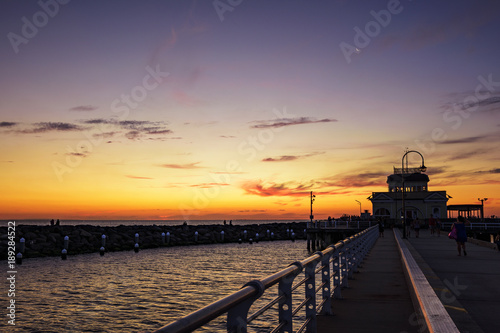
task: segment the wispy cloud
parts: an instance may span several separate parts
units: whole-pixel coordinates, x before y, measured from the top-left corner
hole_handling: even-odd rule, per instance
[[[470,157],[486,155],[491,153],[491,151],[487,149],[479,149],[467,150],[461,149],[461,150],[454,154],[449,157],[448,160],[452,161],[461,160],[466,160],[472,158]],[[465,143],[476,142],[474,141],[469,141],[465,142],[462,143]]]
[[[336,122],[339,120],[327,118],[323,119],[317,119],[309,117],[299,117],[297,118],[284,118],[272,120],[255,121],[256,125],[252,125],[251,128],[276,128],[295,125],[310,124],[317,123],[321,123]]]
[[[287,197],[306,197],[312,190],[317,195],[347,194],[353,191],[343,189],[341,190],[336,190],[328,189],[329,185],[318,182],[310,182],[305,184],[292,182],[283,183],[265,182],[261,180],[242,182],[241,187],[245,192],[247,194],[265,197],[275,196],[280,197],[286,196]]]
[[[477,91],[471,91],[464,93],[459,93],[453,94],[449,97],[451,100],[443,104],[440,108],[446,111],[452,111],[457,112],[461,110],[470,110],[475,112],[479,111],[486,112],[500,112],[500,94],[493,95],[486,98],[478,99],[474,99],[475,104],[466,104],[465,101],[470,101],[471,99],[467,97],[479,95],[483,96],[486,94],[491,95],[490,91],[475,92]]]
[[[275,158],[266,158],[261,161],[268,162],[275,162],[290,161],[295,160],[299,158],[299,156],[286,155],[282,155],[282,156]]]
[[[492,136],[491,134],[488,134],[484,135],[467,137],[453,140],[447,140],[442,142],[442,144],[456,144],[473,143],[478,142],[487,141],[491,140]]]
[[[248,194],[267,197],[268,196],[303,196],[307,194],[313,186],[313,184],[306,184],[308,185],[301,184],[281,183],[283,184],[271,183],[264,183],[261,179],[256,181],[252,181],[246,182],[242,184],[242,189]]]
[[[293,161],[298,159],[310,157],[316,155],[322,154],[325,152],[315,152],[317,153],[313,153],[302,155],[284,155],[277,157],[271,157],[262,159],[263,162],[278,162]]]
[[[71,111],[79,111],[84,112],[93,111],[98,109],[98,107],[90,105],[82,105],[80,106],[76,106],[72,108],[68,109]]]
[[[230,184],[226,183],[203,183],[199,184],[193,184],[189,186],[191,187],[204,188],[208,188],[220,186],[230,186]]]
[[[475,173],[480,173],[495,174],[500,174],[500,168],[496,168],[494,169],[483,171],[478,171]]]
[[[194,162],[196,163],[178,164],[160,164],[159,166],[164,168],[181,169],[195,169],[204,168],[204,167],[197,165],[201,162]]]
[[[139,179],[150,180],[155,178],[147,177],[139,176],[129,175],[125,175],[125,177],[135,179]]]
[[[17,125],[19,123],[14,122],[10,122],[2,121],[4,122],[0,122],[0,127],[12,127]]]
[[[385,184],[385,180],[388,175],[387,172],[375,172],[363,173],[358,173],[339,175],[323,180],[323,185],[328,186],[352,188],[355,187],[380,186]]]
[[[84,127],[75,124],[62,122],[41,122],[33,124],[34,128],[21,130],[17,131],[20,133],[40,133],[54,131],[81,131],[85,129]]]

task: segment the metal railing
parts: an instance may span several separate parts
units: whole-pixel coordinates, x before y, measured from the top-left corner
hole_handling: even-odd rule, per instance
[[[349,229],[363,229],[371,227],[377,224],[377,221],[364,221],[360,220],[356,221],[332,220],[330,221],[325,221],[307,222],[307,228],[313,229],[315,228],[324,229],[328,228]]]
[[[240,290],[184,317],[155,331],[155,333],[174,333],[191,332],[227,312],[227,319],[226,326],[227,332],[247,332],[248,324],[274,306],[278,304],[278,322],[270,332],[293,332],[293,320],[301,310],[306,310],[302,325],[295,332],[301,332],[316,333],[316,317],[317,313],[332,315],[331,304],[333,298],[341,298],[341,288],[348,287],[348,280],[356,270],[379,236],[377,227],[371,227],[328,247],[301,261],[294,262],[286,268],[261,280],[253,280],[244,285]],[[278,284],[278,295],[268,303],[252,314],[248,315],[249,309],[268,289]],[[296,300],[298,288],[302,285],[305,289],[305,296],[301,299]],[[305,276],[296,283],[295,280],[303,270]],[[321,279],[317,278],[316,274],[321,275]]]
[[[488,230],[496,231],[500,230],[500,223],[492,223],[476,222],[472,222],[468,225],[465,225],[466,230],[470,230],[474,231],[475,230],[479,231],[479,230],[483,231]],[[441,222],[441,229],[444,230],[450,230],[454,222]]]

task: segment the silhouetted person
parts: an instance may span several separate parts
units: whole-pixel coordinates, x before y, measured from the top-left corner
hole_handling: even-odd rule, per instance
[[[384,235],[384,227],[383,222],[379,221],[378,223],[379,233],[379,237],[382,237],[383,239]]]
[[[456,229],[456,233],[457,237],[456,240],[457,246],[458,256],[461,256],[461,251],[463,248],[464,256],[467,256],[466,248],[465,244],[467,241],[467,235],[466,231],[465,226],[470,224],[471,223],[462,216],[458,216],[457,221],[451,226]]]
[[[54,226],[54,220],[53,218],[50,222],[50,225],[53,226]]]
[[[58,218],[55,225],[58,226],[60,225],[60,221]]]
[[[420,224],[420,222],[418,218],[417,217],[414,221],[413,226],[413,228],[415,232],[416,238],[419,238]]]

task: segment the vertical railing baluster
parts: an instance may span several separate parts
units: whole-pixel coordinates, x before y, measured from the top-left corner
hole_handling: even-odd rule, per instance
[[[306,332],[311,333],[316,333],[316,294],[315,273],[317,262],[316,260],[306,265],[305,272],[305,277],[307,280],[305,284],[305,296],[307,300],[306,305],[306,317],[309,321],[306,328]],[[322,252],[317,252],[314,254],[318,254],[321,256],[323,256]]]
[[[279,296],[284,296],[278,301],[279,309],[279,322],[284,324],[279,331],[280,333],[289,332],[293,332],[293,320],[292,289],[292,285],[294,280],[296,276],[302,272],[303,268],[302,262],[298,261],[291,264],[290,266],[295,265],[301,269],[294,274],[291,274],[280,281],[278,286],[278,290]]]
[[[252,280],[245,284],[242,288],[249,286],[253,287],[259,292],[253,297],[248,299],[234,307],[228,310],[227,315],[227,332],[247,333],[247,322],[248,312],[255,300],[262,296],[265,290],[265,287],[261,281],[257,280]]]
[[[331,291],[330,282],[331,278],[330,271],[330,261],[333,251],[329,254],[323,256],[321,261],[322,265],[322,284],[324,284],[322,290],[322,298],[324,301],[322,310],[320,314],[327,315],[332,315],[333,313],[331,307],[332,303],[331,302]]]
[[[333,295],[335,299],[340,299],[342,298],[341,289],[341,279],[340,260],[339,249],[340,248],[335,245],[336,250],[335,251],[332,255],[332,266],[333,286],[334,290]]]

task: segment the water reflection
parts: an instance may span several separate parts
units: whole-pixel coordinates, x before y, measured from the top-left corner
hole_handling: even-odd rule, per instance
[[[238,290],[242,285],[250,280],[264,277],[288,266],[291,262],[308,257],[305,241],[276,241],[245,244],[206,245],[145,250],[135,253],[131,251],[127,252],[107,253],[104,257],[94,254],[71,256],[65,262],[58,258],[27,259],[18,268],[16,288],[16,330],[26,332],[133,332],[153,330]],[[223,329],[217,322],[224,321],[224,317],[202,330],[212,332]],[[0,331],[9,330],[4,320]],[[268,299],[276,295],[266,295],[262,296]]]

